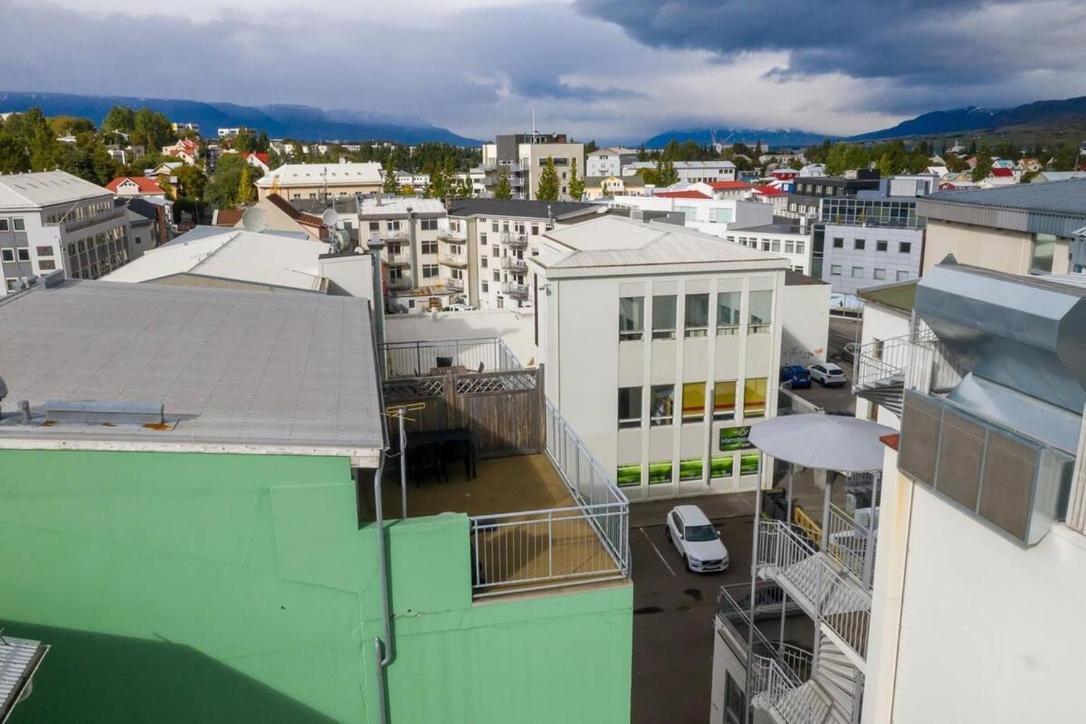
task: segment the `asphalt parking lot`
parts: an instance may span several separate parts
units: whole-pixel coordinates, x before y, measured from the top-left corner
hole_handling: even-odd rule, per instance
[[[714,574],[696,574],[685,570],[676,550],[665,538],[664,516],[670,507],[662,508],[655,523],[642,513],[631,527],[630,542],[633,559],[634,613],[632,720],[635,724],[706,722],[709,717],[713,646],[713,618],[720,585],[749,581],[752,540],[752,515],[738,505],[731,511],[715,510],[711,501],[703,507],[720,532],[731,561],[728,571]],[[698,498],[681,502],[698,504]]]

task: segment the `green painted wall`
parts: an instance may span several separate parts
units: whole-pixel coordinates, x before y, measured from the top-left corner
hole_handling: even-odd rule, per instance
[[[38,638],[54,645],[35,679],[34,695],[16,709],[12,722],[245,721],[306,722],[378,722],[372,638],[382,631],[375,528],[357,529],[354,487],[344,459],[308,457],[0,450],[0,544],[8,562],[0,579],[0,624],[12,635]],[[461,514],[393,522],[389,530],[397,659],[388,672],[392,722],[628,722],[633,591],[630,585],[477,604],[471,602],[467,518]]]

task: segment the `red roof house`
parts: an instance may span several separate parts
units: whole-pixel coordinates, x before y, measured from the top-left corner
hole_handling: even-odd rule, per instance
[[[127,176],[114,178],[106,184],[106,188],[118,196],[137,197],[166,197],[166,193],[159,185],[155,179],[139,176],[131,177]]]

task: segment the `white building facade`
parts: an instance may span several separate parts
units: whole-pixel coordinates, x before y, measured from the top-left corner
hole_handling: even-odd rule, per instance
[[[599,148],[586,156],[585,169],[582,176],[598,176],[602,177],[621,176],[623,166],[636,162],[639,152],[635,149],[620,147]]]

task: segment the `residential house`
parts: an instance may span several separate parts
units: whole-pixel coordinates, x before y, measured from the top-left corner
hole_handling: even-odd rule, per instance
[[[20,703],[13,721],[128,721],[136,711],[145,720],[403,722],[435,719],[462,724],[498,724],[520,709],[546,721],[629,722],[633,602],[626,535],[598,536],[594,509],[575,500],[547,455],[511,457],[504,468],[482,459],[469,490],[497,489],[511,521],[550,493],[548,506],[567,505],[565,516],[592,553],[570,558],[562,544],[573,536],[556,531],[554,573],[534,587],[482,559],[483,545],[497,554],[504,537],[490,533],[495,509],[422,497],[456,484],[412,486],[409,510],[400,509],[386,427],[379,357],[369,300],[344,296],[80,281],[14,295],[0,303],[0,364],[11,399],[29,401],[29,415],[5,404],[0,420],[0,540],[20,550],[19,574],[0,579],[0,613],[6,639],[47,633],[52,647],[34,679],[35,693]],[[615,528],[628,526],[625,500],[615,493]],[[609,556],[604,539],[622,553],[622,568]],[[591,554],[596,575],[580,577]],[[562,656],[523,655],[553,650]]]
[[[594,201],[605,197],[619,195],[651,195],[653,191],[652,185],[646,185],[641,175],[625,176],[613,175],[609,176],[589,176],[584,179],[585,191],[583,201]]]
[[[619,146],[602,148],[587,154],[583,175],[587,177],[617,177],[622,175],[623,166],[636,161],[639,154],[638,150]]]
[[[760,466],[760,455],[746,442],[750,426],[775,415],[787,262],[783,258],[671,224],[639,221],[611,215],[544,233],[540,254],[529,258],[528,295],[536,307],[538,344],[546,371],[546,395],[561,415],[632,500],[757,490],[772,472]]]
[[[261,200],[274,193],[291,202],[298,200],[324,200],[335,197],[342,197],[381,192],[383,181],[381,165],[375,162],[354,163],[350,162],[328,164],[284,164],[266,174],[255,182]]]
[[[576,162],[578,176],[583,178],[585,174],[584,144],[570,142],[565,134],[547,133],[521,133],[496,136],[495,142],[482,144],[482,166],[485,172],[484,194],[492,196],[500,178],[504,174],[508,180],[514,199],[536,200],[541,171],[549,162],[553,162],[558,176],[560,200],[571,200],[569,189],[573,164]]]
[[[159,185],[157,180],[145,176],[143,177],[116,177],[106,184],[106,188],[119,197],[149,197],[166,198],[166,193]]]
[[[982,188],[992,188],[1013,185],[1019,183],[1018,174],[1015,169],[1002,166],[993,166],[988,177],[979,182],[978,186]]]
[[[172,130],[177,133],[190,131],[198,135],[200,131],[200,127],[198,123],[188,122],[173,122],[171,125]]]
[[[160,149],[163,155],[170,156],[180,159],[186,165],[195,165],[200,157],[199,151],[200,147],[199,142],[186,138],[182,138],[172,145],[164,146]]]
[[[1086,271],[1086,257],[1073,243],[1077,232],[1086,225],[1086,177],[1038,184],[1020,184],[1011,187],[935,193],[918,201],[917,215],[927,220],[924,261],[924,274],[951,253],[959,262],[1014,274],[1057,274]]]
[[[788,206],[789,196],[788,192],[778,187],[770,185],[755,185],[751,187],[751,198],[766,203],[772,204],[775,208],[775,213],[778,211],[782,212],[786,210]]]
[[[467,255],[471,283],[467,289],[468,303],[481,309],[517,309],[528,306],[528,260],[541,252],[544,234],[549,230],[579,223],[607,211],[598,205],[578,202],[550,202],[519,200],[480,199],[455,199],[448,210],[448,231],[438,237],[441,247]]]
[[[229,128],[217,128],[217,135],[220,140],[221,139],[235,137],[240,134],[242,129],[239,127],[231,127]]]
[[[1086,178],[1086,172],[1080,171],[1069,171],[1065,172],[1049,171],[1041,171],[1030,180],[1031,183],[1042,183],[1052,181],[1061,181],[1079,178]]]
[[[33,282],[38,277],[60,269],[71,279],[95,279],[128,262],[127,213],[124,207],[115,205],[113,195],[109,190],[62,171],[42,172],[0,175],[0,267],[4,281],[0,289],[0,297]]]
[[[154,202],[145,198],[133,197],[123,202],[127,210],[128,227],[128,257],[130,261],[138,259],[146,252],[168,241],[172,235],[172,203],[164,199],[154,198]]]
[[[269,163],[269,156],[268,152],[241,152],[242,159],[252,167],[258,169],[266,175],[270,170]]]

